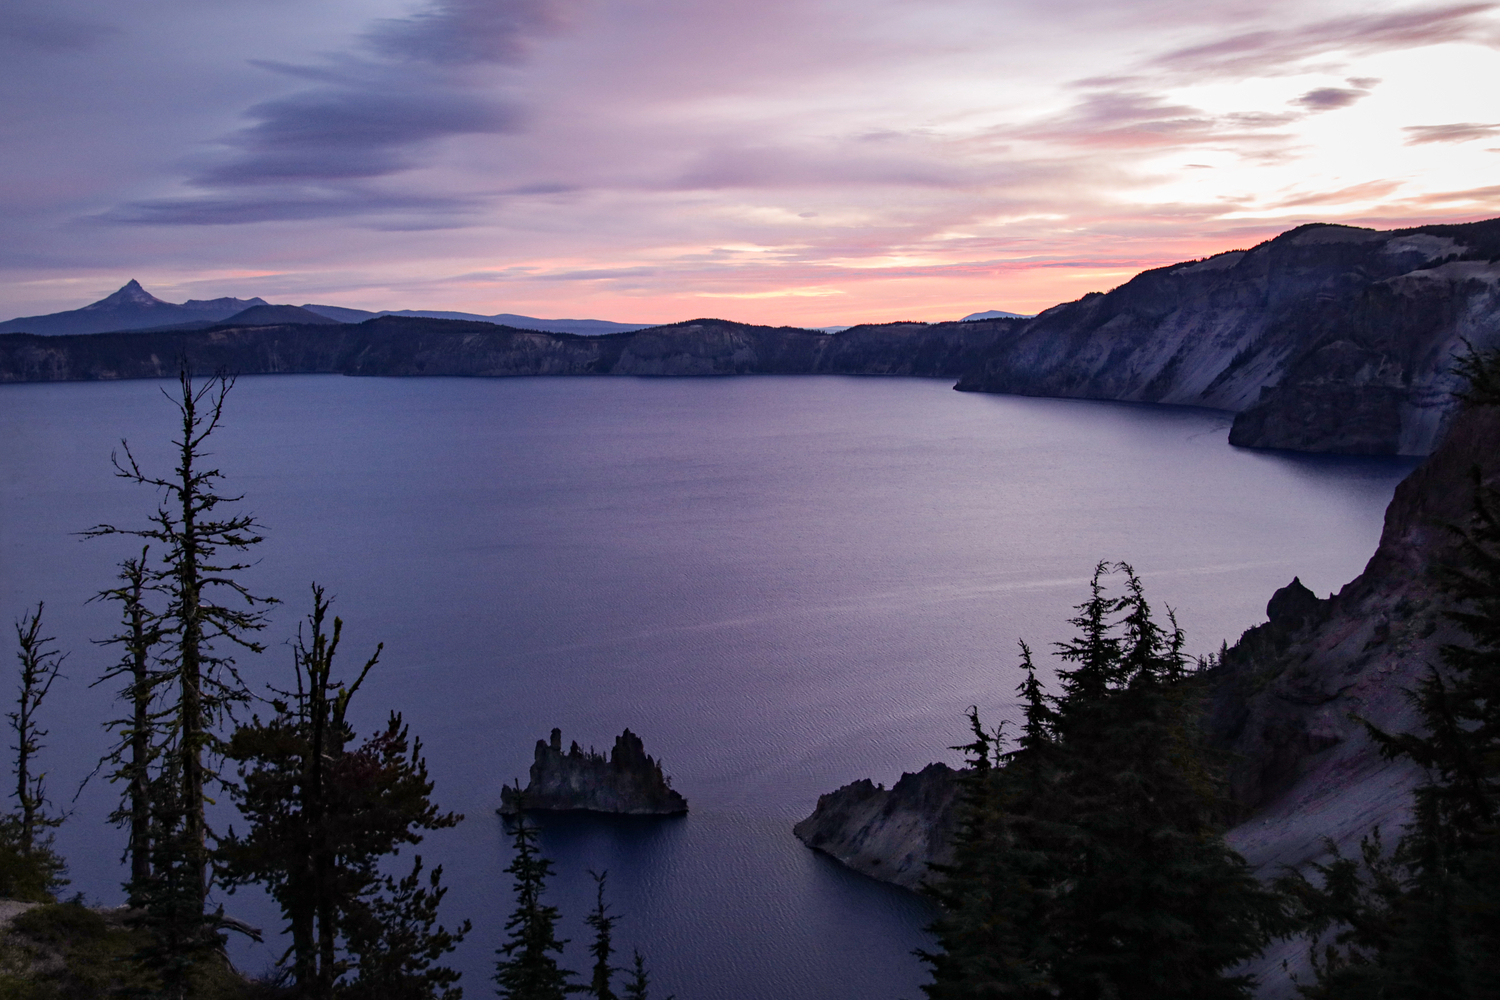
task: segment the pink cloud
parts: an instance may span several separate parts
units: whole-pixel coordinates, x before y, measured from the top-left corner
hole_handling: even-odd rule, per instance
[[[1403,127],[1403,131],[1408,134],[1407,145],[1417,145],[1431,143],[1456,143],[1500,136],[1500,124],[1462,123],[1440,125],[1412,126]]]
[[[1174,71],[1223,76],[1267,75],[1290,70],[1309,60],[1335,52],[1358,54],[1464,41],[1493,45],[1497,42],[1495,27],[1486,17],[1497,8],[1494,3],[1471,3],[1387,13],[1339,17],[1282,29],[1248,31],[1221,40],[1175,49],[1150,61],[1153,66]]]

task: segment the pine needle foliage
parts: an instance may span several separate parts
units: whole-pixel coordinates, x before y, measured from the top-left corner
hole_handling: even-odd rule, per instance
[[[633,953],[633,965],[629,972],[629,978],[626,983],[623,995],[623,1000],[650,1000],[649,988],[650,984],[650,977],[646,968],[643,955],[636,949]],[[664,1000],[675,1000],[675,994],[671,994]]]
[[[0,896],[39,902],[53,902],[53,892],[68,882],[63,876],[65,864],[54,850],[50,829],[62,824],[61,817],[49,816],[46,811],[45,772],[36,771],[36,758],[49,731],[42,728],[37,715],[54,682],[58,679],[64,655],[52,645],[56,638],[42,635],[43,604],[39,602],[35,609],[14,624],[18,645],[17,694],[14,711],[5,714],[15,741],[12,745],[15,810],[0,817]]]
[[[543,901],[546,882],[553,874],[552,862],[540,853],[537,828],[528,825],[523,811],[517,815],[513,824],[513,860],[504,871],[512,876],[516,906],[505,925],[506,939],[496,953],[499,957],[495,977],[497,995],[506,1000],[561,1000],[576,988],[570,982],[577,974],[560,966],[558,959],[568,941],[557,939],[556,932],[559,910]]]
[[[614,927],[620,918],[610,913],[611,907],[605,901],[607,871],[597,873],[591,870],[589,874],[596,884],[596,906],[584,919],[595,935],[589,950],[594,962],[589,983],[583,992],[597,1000],[619,1000],[612,987],[613,976],[617,969],[609,963],[614,952],[613,937]]]
[[[293,649],[295,689],[272,689],[274,715],[263,722],[258,715],[236,729],[226,748],[227,757],[239,763],[239,781],[230,791],[248,825],[243,836],[231,827],[215,853],[222,879],[232,889],[254,883],[264,886],[285,915],[292,942],[286,957],[300,996],[314,1000],[338,996],[407,998],[456,997],[457,973],[433,963],[456,946],[469,929],[467,922],[451,933],[436,923],[443,895],[440,866],[423,879],[420,855],[402,879],[381,873],[382,860],[423,839],[424,832],[455,826],[463,817],[438,810],[419,741],[412,738],[400,715],[392,712],[385,727],[360,744],[347,716],[350,702],[379,660],[380,646],[350,682],[334,678],[334,662],[342,636],[342,622],[336,616],[328,629],[329,600],[322,587],[312,586],[313,608]]]
[[[109,767],[108,781],[125,785],[120,806],[110,815],[110,821],[128,826],[127,854],[133,882],[143,883],[150,878],[150,787],[152,768],[160,752],[152,717],[154,651],[164,638],[161,620],[148,606],[146,596],[159,588],[152,581],[149,566],[149,546],[143,546],[139,557],[128,558],[121,563],[117,586],[101,592],[92,599],[118,602],[121,612],[121,630],[98,645],[121,647],[121,659],[90,686],[94,686],[121,678],[127,679],[120,698],[129,708],[131,715],[111,720],[105,725],[116,732],[120,740],[100,762],[100,767]]]
[[[383,876],[379,890],[363,896],[363,906],[351,910],[344,922],[347,953],[356,972],[353,978],[336,989],[338,1000],[461,1000],[460,973],[437,962],[455,949],[472,927],[468,920],[451,933],[438,923],[438,910],[448,890],[441,885],[442,868],[438,865],[424,880],[422,858],[416,855],[410,872],[404,877]]]
[[[1282,897],[1262,887],[1223,839],[1223,811],[1216,765],[1199,738],[1193,666],[1183,652],[1184,637],[1169,611],[1167,627],[1158,624],[1138,578],[1128,564],[1099,564],[1074,618],[1075,637],[1059,645],[1059,695],[1048,695],[1037,677],[1029,648],[1022,643],[1024,729],[1016,741],[984,727],[971,707],[965,771],[953,863],[940,868],[930,891],[944,911],[932,928],[940,948],[919,954],[931,967],[933,981],[923,987],[930,1000],[999,1000],[1005,998],[1084,1000],[1225,1000],[1249,996],[1254,983],[1233,970],[1288,926]],[[1118,595],[1105,587],[1111,575],[1124,579]]]

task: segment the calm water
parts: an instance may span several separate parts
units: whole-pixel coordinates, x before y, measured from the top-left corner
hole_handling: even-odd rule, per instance
[[[1377,542],[1384,505],[1412,462],[1265,454],[1230,449],[1222,413],[954,393],[944,381],[850,378],[405,380],[299,376],[243,378],[230,397],[227,426],[212,439],[219,465],[268,529],[249,583],[286,601],[267,636],[272,651],[242,665],[257,690],[290,671],[285,645],[315,579],[338,596],[348,668],[380,640],[387,652],[353,713],[366,730],[396,706],[424,739],[440,803],[469,817],[421,846],[447,872],[449,921],[472,917],[475,929],[456,957],[470,997],[491,995],[487,978],[508,905],[507,846],[494,810],[501,786],[526,772],[534,740],[560,725],[566,738],[605,748],[625,725],[641,733],[693,807],[681,821],[550,821],[544,829],[575,967],[582,967],[588,868],[609,869],[623,945],[643,948],[662,989],[684,1000],[915,997],[923,974],[911,954],[932,914],[916,896],[852,875],[800,846],[789,830],[823,792],[865,775],[884,782],[950,753],[971,702],[993,720],[1011,715],[1016,639],[1047,648],[1100,558],[1131,560],[1156,600],[1175,606],[1196,652],[1209,650],[1261,619],[1268,595],[1295,575],[1323,594],[1360,571]],[[125,436],[148,466],[167,469],[172,410],[154,382],[0,386],[0,613],[10,622],[39,599],[70,660],[48,706],[50,789],[65,803],[103,748],[109,693],[86,688],[108,657],[87,641],[110,633],[110,610],[82,602],[108,583],[129,546],[69,535],[101,521],[141,525],[155,498],[110,476],[110,449]],[[119,901],[121,835],[102,824],[114,791],[96,783],[84,789],[59,837],[78,890],[106,903]],[[242,894],[228,899],[230,912],[274,928],[266,901]],[[237,956],[252,969],[270,965],[274,949],[240,947]]]

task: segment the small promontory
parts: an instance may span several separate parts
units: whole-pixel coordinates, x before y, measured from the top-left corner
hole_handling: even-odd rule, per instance
[[[581,811],[633,815],[679,815],[689,810],[684,797],[671,788],[659,762],[645,752],[641,738],[627,729],[617,738],[611,755],[582,750],[575,740],[567,752],[562,751],[561,729],[553,728],[549,741],[537,740],[528,786],[522,791],[512,787],[503,788],[500,815],[513,816],[523,811]]]
[[[942,763],[933,763],[916,773],[905,773],[889,790],[864,778],[821,796],[813,813],[793,827],[793,833],[809,847],[825,853],[856,871],[915,890],[933,876],[928,865],[951,862],[954,815],[960,774]]]

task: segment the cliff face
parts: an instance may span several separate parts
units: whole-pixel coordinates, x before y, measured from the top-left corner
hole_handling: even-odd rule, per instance
[[[914,890],[931,877],[928,863],[947,863],[951,858],[958,771],[936,762],[916,774],[904,773],[890,790],[863,779],[821,796],[812,814],[794,826],[793,833],[809,847],[824,852],[858,872]]]
[[[562,750],[560,729],[552,729],[550,742],[538,740],[528,786],[520,793],[509,787],[503,789],[499,814],[511,816],[521,811],[584,811],[636,815],[674,815],[688,812],[685,799],[671,788],[658,762],[645,753],[641,739],[627,728],[616,740],[611,756],[583,751],[575,741],[566,753]]]
[[[1311,809],[1335,819],[1310,825],[1337,837],[1335,828],[1346,819],[1363,830],[1382,819],[1388,829],[1404,815],[1404,796],[1416,774],[1381,760],[1363,727],[1348,716],[1355,713],[1389,732],[1411,729],[1419,722],[1403,691],[1414,687],[1430,664],[1439,663],[1438,647],[1462,637],[1443,617],[1445,604],[1430,571],[1450,554],[1450,536],[1444,525],[1463,522],[1472,499],[1470,471],[1477,466],[1488,483],[1500,483],[1500,407],[1482,407],[1460,414],[1438,451],[1399,485],[1387,512],[1380,544],[1362,574],[1328,599],[1318,600],[1306,592],[1289,602],[1289,588],[1279,591],[1268,610],[1270,622],[1248,631],[1226,654],[1213,679],[1208,728],[1218,744],[1236,755],[1230,783],[1234,799],[1255,818],[1239,834],[1253,860],[1297,863],[1321,851],[1317,832],[1289,835],[1287,825],[1307,825]],[[1257,822],[1276,831],[1255,832]]]
[[[1227,654],[1218,671],[1210,703],[1209,730],[1216,742],[1236,756],[1230,777],[1232,793],[1247,816],[1227,837],[1263,877],[1275,876],[1285,865],[1300,868],[1325,856],[1324,837],[1332,838],[1346,856],[1356,852],[1359,840],[1378,825],[1392,844],[1409,815],[1411,793],[1424,776],[1410,761],[1384,761],[1355,714],[1388,732],[1416,731],[1420,721],[1407,696],[1431,664],[1439,664],[1439,646],[1465,637],[1442,617],[1444,602],[1429,572],[1452,552],[1445,525],[1464,521],[1472,498],[1471,469],[1478,467],[1485,482],[1500,484],[1500,407],[1483,407],[1460,414],[1439,449],[1400,485],[1388,509],[1380,545],[1361,575],[1326,600],[1301,601],[1298,615],[1273,606],[1269,623],[1249,630]],[[1261,978],[1263,1000],[1292,997],[1295,992],[1282,964],[1305,969],[1306,943],[1299,940],[1277,944],[1249,970]]]
[[[1331,225],[1303,226],[1256,247],[1145,272],[1107,294],[1096,294],[1047,310],[997,347],[957,384],[963,390],[1172,403],[1238,411],[1230,442],[1244,446],[1365,454],[1428,454],[1451,414],[1451,357],[1468,340],[1480,347],[1500,346],[1500,220],[1386,232]]]

